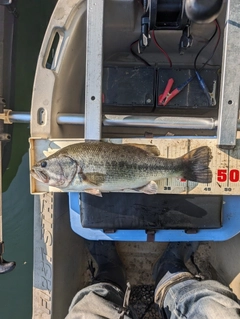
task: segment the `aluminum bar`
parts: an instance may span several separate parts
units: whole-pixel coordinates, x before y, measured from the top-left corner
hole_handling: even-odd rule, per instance
[[[236,144],[236,139],[239,111],[239,103],[240,71],[239,57],[240,47],[240,41],[238,40],[240,37],[240,0],[228,0],[227,5],[226,19],[223,50],[222,69],[221,84],[220,93],[218,127],[217,135],[218,145],[223,148],[232,149]]]
[[[86,40],[87,38],[86,49],[86,74],[85,97],[85,128],[84,135],[85,139],[93,140],[97,140],[101,139],[102,115],[102,57],[103,35],[103,28],[104,0],[87,0],[87,33]]]
[[[66,124],[84,125],[85,121],[85,119],[84,115],[80,114],[72,114],[62,113],[58,113],[57,116],[56,121],[57,119],[57,123],[61,125]]]
[[[30,123],[31,117],[30,113],[28,112],[11,112],[9,115],[9,120],[14,123]]]
[[[184,129],[212,129],[216,128],[216,121],[212,118],[205,118],[183,117],[170,117],[166,116],[156,117],[124,116],[112,116],[106,115],[103,121],[103,126],[120,126],[151,127],[167,128]]]
[[[166,117],[143,116],[113,115],[106,115],[102,120],[102,125],[105,126],[147,127],[165,128],[186,129],[204,129],[209,130],[217,128],[218,124],[217,120],[213,118],[206,118],[184,117],[172,117],[164,116]],[[83,114],[58,113],[56,120],[59,125],[71,124],[72,125],[84,125],[85,121],[85,118]],[[24,112],[11,112],[9,115],[9,120],[13,123],[29,123],[31,119],[30,113]],[[240,131],[240,120],[237,120],[237,130]]]
[[[103,126],[111,126],[146,127],[171,128],[180,129],[215,129],[217,125],[216,120],[212,118],[205,118],[183,117],[169,117],[139,116],[117,115],[105,115],[102,120]],[[57,116],[57,123],[61,125],[68,124],[73,124],[80,125],[84,124],[84,115],[78,114],[71,114],[59,113]]]

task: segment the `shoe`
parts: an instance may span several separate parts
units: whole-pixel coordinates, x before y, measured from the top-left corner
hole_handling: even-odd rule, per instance
[[[186,272],[190,273],[190,272],[185,265],[185,262],[187,262],[193,253],[197,250],[199,243],[197,242],[182,242],[180,243],[169,243],[165,251],[161,257],[157,261],[154,267],[153,272],[153,277],[155,281],[156,286],[160,281],[166,274],[168,272],[172,274],[175,273]]]
[[[98,266],[98,270],[96,275],[93,281],[94,283],[101,282],[108,282],[113,284],[120,288],[124,292],[126,289],[126,273],[124,267],[115,247],[115,242],[111,241],[86,241],[87,248],[88,248],[90,253],[96,262]]]

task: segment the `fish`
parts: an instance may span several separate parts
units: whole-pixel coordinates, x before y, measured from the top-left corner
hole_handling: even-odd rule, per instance
[[[156,145],[130,144],[117,144],[100,141],[86,141],[86,142],[69,145],[57,151],[48,157],[37,162],[32,168],[30,172],[33,178],[51,186],[56,187],[65,192],[86,192],[98,196],[102,196],[102,192],[130,190],[141,192],[148,194],[156,194],[158,190],[157,181],[163,178],[177,177],[200,183],[211,183],[212,179],[212,172],[209,166],[212,156],[211,149],[207,146],[202,146],[192,150],[180,157],[176,158],[169,158],[159,157],[159,150]]]

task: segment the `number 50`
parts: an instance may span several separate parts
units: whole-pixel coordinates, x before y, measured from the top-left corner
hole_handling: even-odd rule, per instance
[[[217,172],[217,181],[220,182],[226,182],[228,178],[232,182],[238,182],[239,180],[240,175],[239,170],[235,169],[231,169],[228,173],[227,169],[218,169]],[[229,173],[229,177],[228,175]]]

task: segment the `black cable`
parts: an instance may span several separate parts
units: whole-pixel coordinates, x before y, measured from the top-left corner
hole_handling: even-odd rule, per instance
[[[212,58],[215,53],[216,50],[218,46],[221,36],[221,30],[217,19],[213,22],[215,22],[216,26],[215,30],[213,34],[207,42],[200,50],[197,54],[195,58],[194,63],[195,75],[194,75],[185,82],[184,84],[188,85],[197,75],[197,73],[203,69],[208,63]],[[208,59],[198,70],[197,68],[197,60],[202,51],[205,49],[208,44],[212,41],[215,36],[217,32],[218,30],[218,39],[216,43],[212,53],[210,57]]]
[[[158,73],[156,67],[155,69],[154,84],[153,93],[154,101],[154,105],[151,112],[155,112],[158,102],[157,87],[158,89]]]
[[[191,82],[192,82],[197,76],[200,83],[200,84],[206,93],[207,93],[207,88],[204,81],[201,77],[199,73],[207,64],[213,56],[218,46],[221,36],[221,30],[219,24],[217,20],[215,20],[216,27],[214,32],[210,38],[207,42],[200,50],[197,54],[194,60],[194,64],[195,74],[191,77],[186,80],[182,85],[178,87],[179,89],[179,91],[181,91]],[[202,51],[205,49],[208,44],[212,41],[215,36],[217,32],[218,30],[218,39],[211,55],[208,59],[203,65],[203,66],[198,69],[197,68],[197,60]]]
[[[132,47],[134,47],[132,46],[140,41],[138,40],[134,41],[130,46],[131,53],[132,53],[134,57],[135,55],[135,57],[146,65],[149,66],[151,66],[146,60],[141,57],[135,52],[134,52]]]
[[[192,79],[196,76],[197,76],[199,83],[206,96],[208,100],[209,105],[213,104],[212,103],[212,99],[209,93],[208,88],[203,78],[201,77],[200,72],[207,64],[212,58],[216,50],[220,40],[221,34],[221,32],[219,24],[217,20],[213,21],[215,22],[216,27],[214,32],[210,38],[207,42],[200,50],[196,56],[194,62],[195,76]],[[211,56],[208,59],[198,70],[197,67],[197,60],[200,54],[214,38],[218,31],[219,31],[218,38],[214,48],[213,49]]]
[[[215,21],[216,26],[218,30],[218,38],[212,53],[210,57],[208,59],[203,65],[200,69],[204,68],[212,58],[214,55],[218,46],[221,36],[221,31],[217,18]]]
[[[220,33],[220,28],[217,20],[215,20],[216,26],[215,30],[211,37],[210,38],[205,44],[199,51],[196,56],[194,60],[194,68],[196,72],[197,70],[197,60],[202,51],[209,45],[214,38],[218,31],[219,31],[219,35]],[[220,37],[219,37],[214,49],[210,57],[199,70],[203,69],[210,60],[214,54],[218,45]]]

